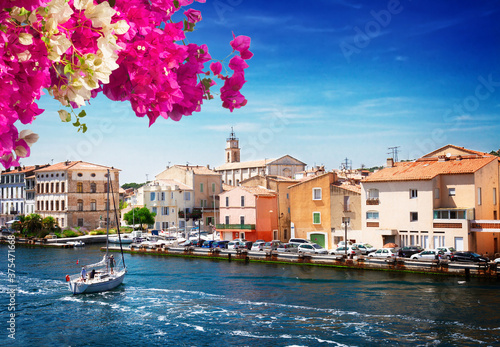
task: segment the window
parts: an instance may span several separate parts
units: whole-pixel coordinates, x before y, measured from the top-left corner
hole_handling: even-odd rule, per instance
[[[410,212],[410,220],[411,222],[418,221],[418,212]]]
[[[61,202],[61,210],[64,211],[65,209],[65,202],[63,199]]]
[[[434,191],[434,197],[435,199],[439,199],[440,197],[440,192],[439,188],[435,188]]]
[[[61,192],[65,192],[65,183],[63,182],[61,182]]]
[[[225,216],[225,224],[227,225],[231,223],[229,223],[230,219],[229,221],[229,216]]]
[[[55,210],[58,211],[59,211],[59,202],[57,199],[55,202]]]
[[[54,184],[52,181],[51,186],[51,191],[49,192],[54,193]]]
[[[496,188],[493,188],[493,205],[496,205],[497,203],[497,192]]]
[[[200,192],[202,192],[203,194],[204,188],[204,184],[202,183],[200,183]]]
[[[477,188],[477,192],[478,198],[477,196],[478,204],[479,205],[483,204],[482,203],[481,188]]]
[[[55,187],[55,192],[58,193],[59,193],[59,182],[56,182]]]
[[[313,212],[313,224],[321,224],[321,213],[319,212]]]
[[[151,192],[150,195],[150,201],[155,201],[155,192]]]
[[[226,207],[230,206],[229,205],[229,197],[226,197],[225,199],[226,203]]]
[[[90,186],[90,192],[92,193],[96,193],[96,185],[95,183],[91,183]]]
[[[90,207],[91,211],[96,211],[96,200],[91,200]]]
[[[77,183],[77,193],[83,193],[83,184],[84,183],[81,182]]]
[[[321,188],[313,188],[313,200],[320,200],[322,199]]]
[[[54,209],[54,201],[51,201],[50,204],[51,208],[50,209],[52,212]]]
[[[455,196],[455,188],[450,188],[448,189],[449,195],[450,196]]]
[[[165,192],[161,192],[161,200],[164,201],[165,199]]]
[[[379,218],[379,212],[377,211],[370,211],[366,212],[366,219],[373,220],[378,220]]]
[[[289,193],[287,193],[286,196],[287,199],[289,199]]]
[[[157,207],[152,207],[152,213],[157,214]]]
[[[240,216],[240,223],[241,225],[245,224],[245,217],[244,216]]]
[[[167,230],[169,226],[168,227],[168,222],[162,222],[162,228],[163,230]]]
[[[379,190],[377,189],[369,189],[368,192],[368,198],[371,199],[378,199],[379,197]]]
[[[79,227],[83,227],[84,226],[84,222],[83,218],[78,218],[77,224]]]
[[[107,193],[108,191],[108,185],[107,181],[104,185],[104,192]]]
[[[410,189],[409,191],[410,195],[410,199],[413,199],[418,197],[418,190],[416,189]]]
[[[82,177],[84,175],[82,173],[78,173],[77,175],[78,177]]]
[[[184,200],[189,201],[190,199],[190,192],[184,192]]]
[[[214,183],[212,183],[212,192],[215,192],[216,186],[216,184]]]
[[[81,199],[77,201],[77,207],[78,211],[83,211],[83,199],[82,201]]]
[[[243,196],[241,196],[241,207],[244,207],[245,205],[245,197]]]
[[[350,197],[348,196],[344,196],[344,212],[349,212],[350,210]]]
[[[206,199],[201,199],[200,202],[200,207],[206,207],[208,206],[207,201]]]

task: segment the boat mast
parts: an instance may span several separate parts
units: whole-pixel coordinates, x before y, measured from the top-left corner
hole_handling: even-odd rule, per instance
[[[106,227],[107,225],[106,236],[106,259],[108,259],[108,245],[109,239],[108,241],[109,233],[109,208],[110,202],[109,198],[110,184],[110,171],[111,170],[107,169],[107,203],[106,207],[107,213]]]

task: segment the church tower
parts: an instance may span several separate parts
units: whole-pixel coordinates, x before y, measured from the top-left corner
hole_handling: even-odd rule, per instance
[[[237,137],[236,139],[233,129],[233,127],[231,127],[231,132],[229,138],[227,138],[226,143],[226,147],[225,152],[226,158],[225,162],[228,163],[240,162],[240,154],[239,141]]]

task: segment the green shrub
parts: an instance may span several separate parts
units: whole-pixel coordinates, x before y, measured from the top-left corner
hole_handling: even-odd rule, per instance
[[[64,236],[67,237],[75,237],[79,235],[75,232],[71,230],[65,230],[63,233]]]

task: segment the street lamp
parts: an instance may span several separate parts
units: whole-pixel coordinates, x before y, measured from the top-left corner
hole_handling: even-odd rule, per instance
[[[346,257],[347,255],[347,229],[349,225],[349,222],[346,221],[341,224],[341,226],[344,228],[345,232],[344,242],[345,252]]]

